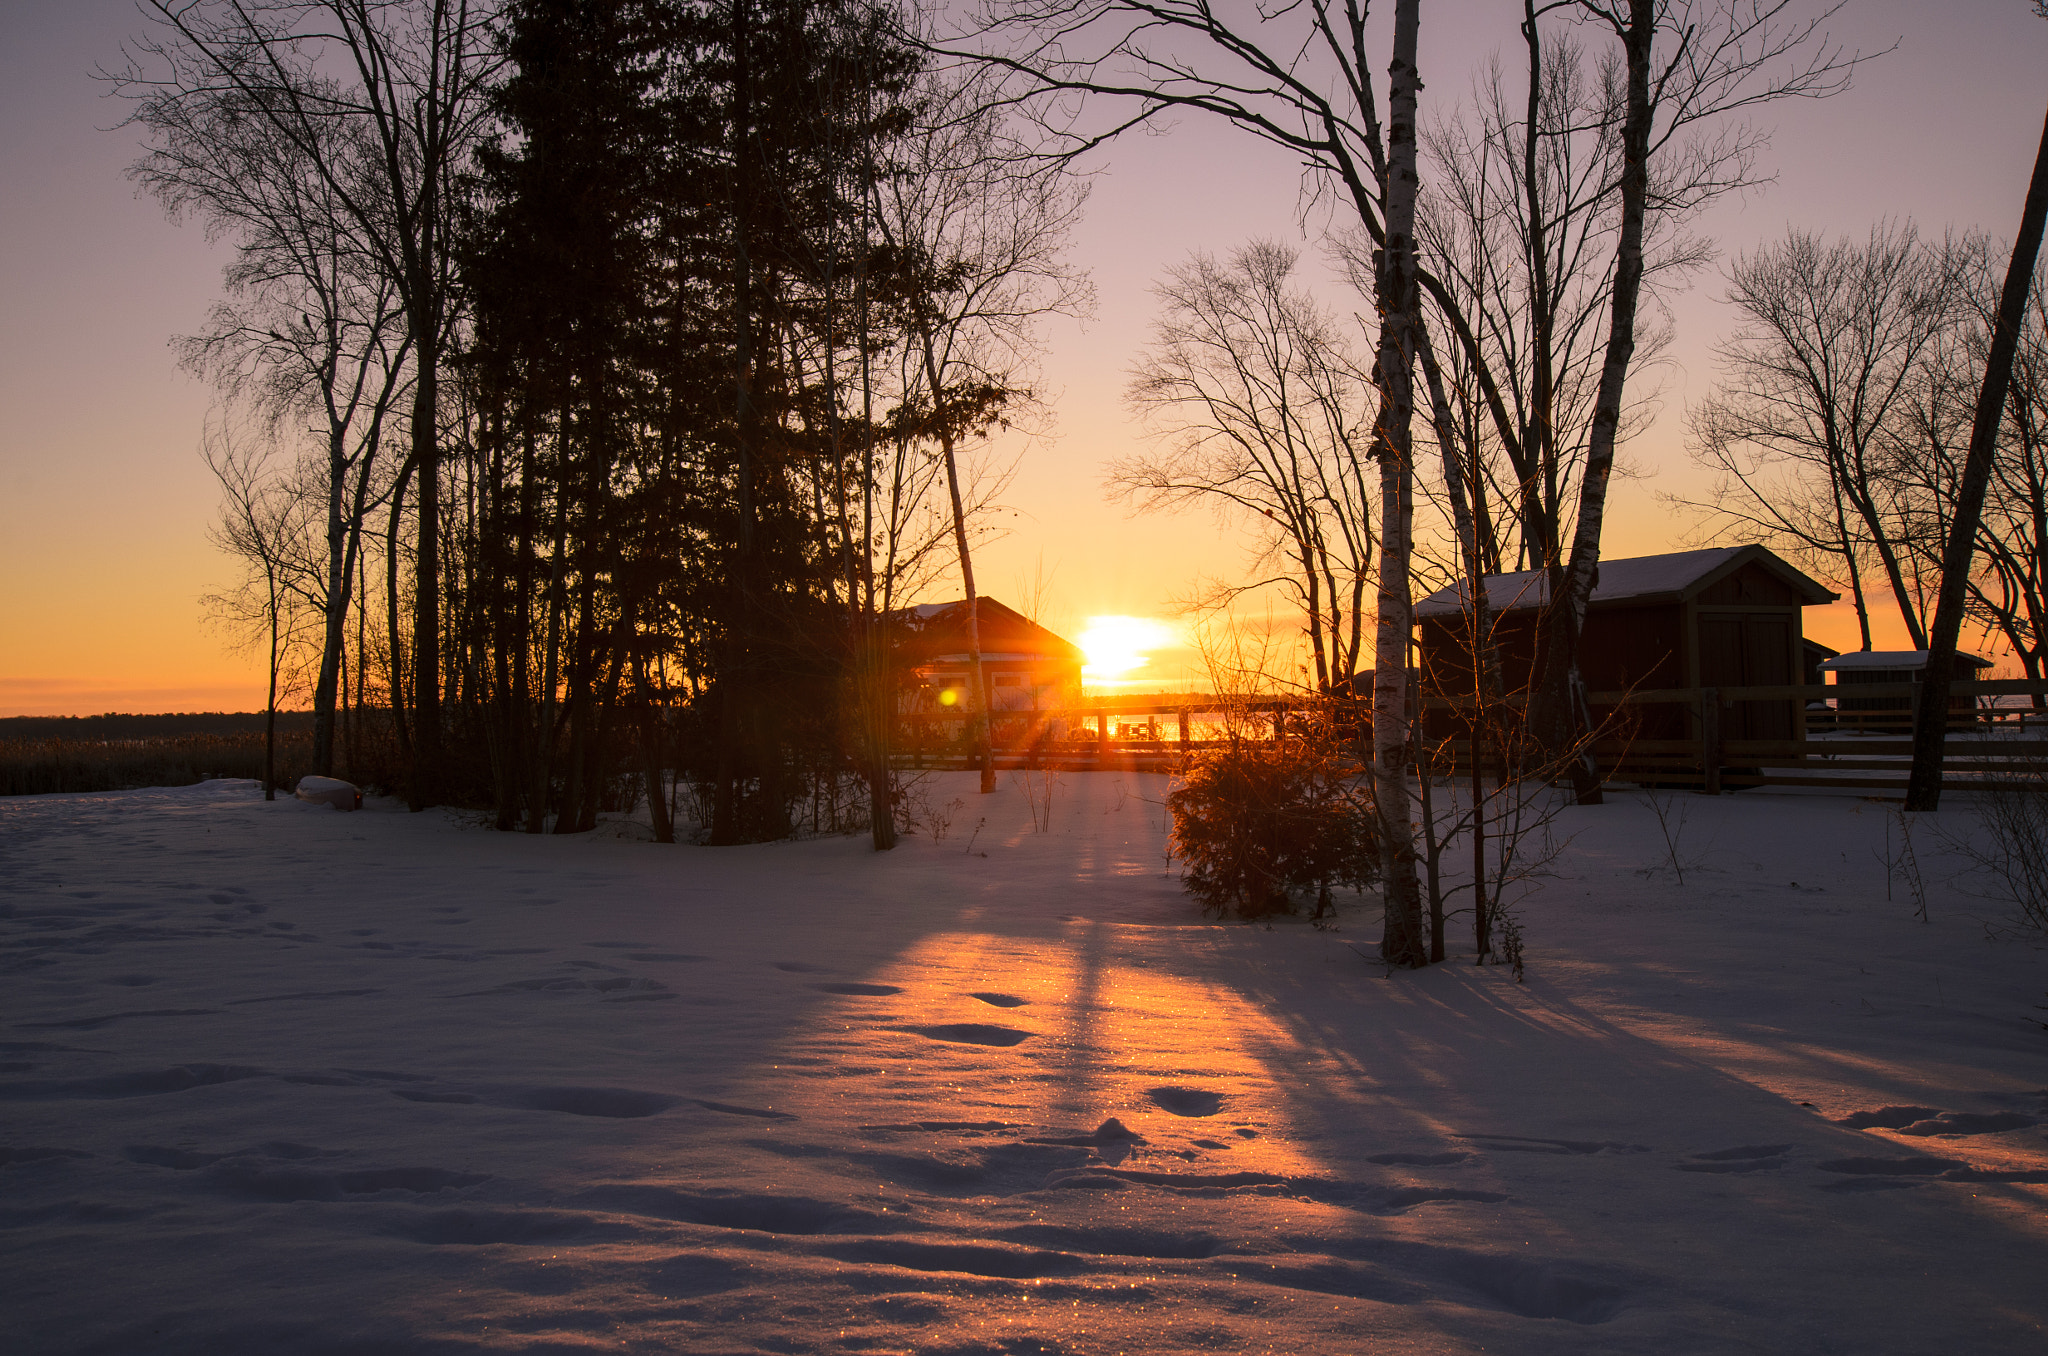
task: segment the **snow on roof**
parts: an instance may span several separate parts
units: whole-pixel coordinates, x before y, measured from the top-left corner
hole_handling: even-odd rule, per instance
[[[1745,553],[1754,552],[1759,560],[1804,580],[1804,576],[1761,547],[1736,546],[1600,561],[1591,603],[1602,603],[1633,599],[1675,598],[1700,580],[1730,564]],[[1541,607],[1548,602],[1547,572],[1534,570],[1485,577],[1488,603],[1496,612]],[[1415,605],[1414,614],[1419,617],[1455,615],[1466,606],[1463,580],[1430,594]]]
[[[1838,671],[1887,670],[1917,670],[1925,667],[1927,656],[1926,650],[1895,650],[1891,651],[1865,651],[1846,653],[1825,661],[1818,666],[1821,670]],[[1960,651],[1956,655],[1957,662],[1977,667],[1990,667],[1991,661]]]

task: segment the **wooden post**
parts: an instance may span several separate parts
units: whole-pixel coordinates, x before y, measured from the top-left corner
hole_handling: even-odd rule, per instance
[[[1721,777],[1722,743],[1721,734],[1721,706],[1718,688],[1703,688],[1700,701],[1702,762],[1704,781],[1703,794],[1716,795],[1722,794]]]
[[[1177,711],[1178,727],[1178,740],[1183,754],[1187,753],[1190,742],[1190,714],[1188,708],[1182,708]]]
[[[1098,770],[1107,767],[1110,718],[1107,709],[1098,711],[1097,749],[1096,753]]]

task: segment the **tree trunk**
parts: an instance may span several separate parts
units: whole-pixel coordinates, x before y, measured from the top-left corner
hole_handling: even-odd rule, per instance
[[[1913,755],[1905,808],[1914,811],[1938,809],[1950,689],[1971,564],[2025,308],[2048,215],[2048,119],[2043,131],[2005,281],[1950,532],[1943,554],[1940,590],[1915,717]]]
[[[1411,562],[1413,377],[1416,274],[1414,227],[1418,186],[1416,110],[1420,85],[1416,64],[1419,0],[1398,0],[1395,13],[1394,52],[1390,68],[1389,170],[1385,193],[1385,246],[1376,286],[1382,323],[1378,346],[1380,416],[1377,428],[1382,515],[1375,667],[1373,785],[1381,835],[1385,909],[1381,957],[1399,966],[1420,967],[1427,962],[1408,783],[1407,657],[1411,622],[1410,577]]]
[[[1531,709],[1531,726],[1552,760],[1568,773],[1580,805],[1601,803],[1598,774],[1585,736],[1588,722],[1583,679],[1578,662],[1578,644],[1587,606],[1596,581],[1607,493],[1613,470],[1625,385],[1636,343],[1635,328],[1644,269],[1644,237],[1649,185],[1649,145],[1654,109],[1651,94],[1651,59],[1659,8],[1658,0],[1629,0],[1630,21],[1623,35],[1626,58],[1626,109],[1622,132],[1624,166],[1621,181],[1621,216],[1607,347],[1595,401],[1572,546],[1568,561],[1550,571],[1550,594],[1544,614],[1542,675]]]
[[[440,795],[439,681],[440,677],[439,546],[439,457],[437,411],[437,335],[421,334],[418,341],[415,398],[412,416],[412,453],[419,484],[416,539],[412,716],[413,758],[408,798],[411,810],[422,810]]]
[[[264,797],[266,801],[274,801],[277,782],[275,771],[275,745],[278,679],[280,660],[280,623],[278,590],[276,580],[278,565],[272,561],[265,561],[268,577],[269,664],[268,669],[268,690],[266,703]]]
[[[979,791],[983,795],[995,791],[991,725],[980,638],[978,599],[974,580],[952,433],[949,429],[941,431],[941,442],[950,497],[954,532],[965,597],[970,673],[970,729],[980,767]],[[935,405],[941,397],[934,386]],[[929,356],[926,367],[931,374]]]

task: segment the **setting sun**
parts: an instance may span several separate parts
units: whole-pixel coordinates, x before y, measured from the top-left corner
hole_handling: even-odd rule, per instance
[[[1091,618],[1077,639],[1086,656],[1083,674],[1085,681],[1114,682],[1151,663],[1145,652],[1172,644],[1173,634],[1166,625],[1152,619],[1128,616],[1098,616]]]

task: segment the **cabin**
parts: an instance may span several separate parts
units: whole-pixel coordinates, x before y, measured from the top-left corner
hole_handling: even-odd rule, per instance
[[[1803,636],[1803,608],[1832,602],[1839,596],[1760,545],[1714,548],[1600,562],[1581,637],[1579,666],[1590,692],[1801,685],[1808,678],[1812,661]],[[1543,570],[1485,577],[1486,595],[1495,615],[1494,639],[1510,694],[1533,685],[1537,635],[1549,581]],[[1463,581],[1429,595],[1414,607],[1424,688],[1455,700],[1473,689],[1466,633],[1466,586]],[[1804,709],[1800,700],[1741,701],[1721,711],[1722,739],[1790,739],[1804,736]],[[1692,709],[1682,702],[1632,706],[1634,738],[1680,739],[1697,737]],[[1612,707],[1595,707],[1596,722],[1611,714]]]
[[[1865,651],[1833,656],[1818,666],[1822,671],[1834,673],[1836,685],[1846,689],[1878,684],[1918,683],[1928,658],[1926,650],[1904,651]],[[1897,732],[1911,728],[1913,700],[1909,695],[1858,696],[1845,692],[1834,700],[1838,720],[1843,727]],[[1955,657],[1954,677],[1970,681],[1982,676],[1982,670],[1992,667],[1992,661],[1959,651]],[[1977,699],[1972,694],[1950,694],[1950,712],[1974,713]]]
[[[904,708],[912,712],[935,713],[966,706],[970,680],[969,616],[978,614],[986,709],[994,713],[1057,710],[1081,705],[1083,653],[1079,647],[993,599],[983,595],[971,615],[964,600],[909,608],[903,617],[905,634],[903,659],[911,677]]]

